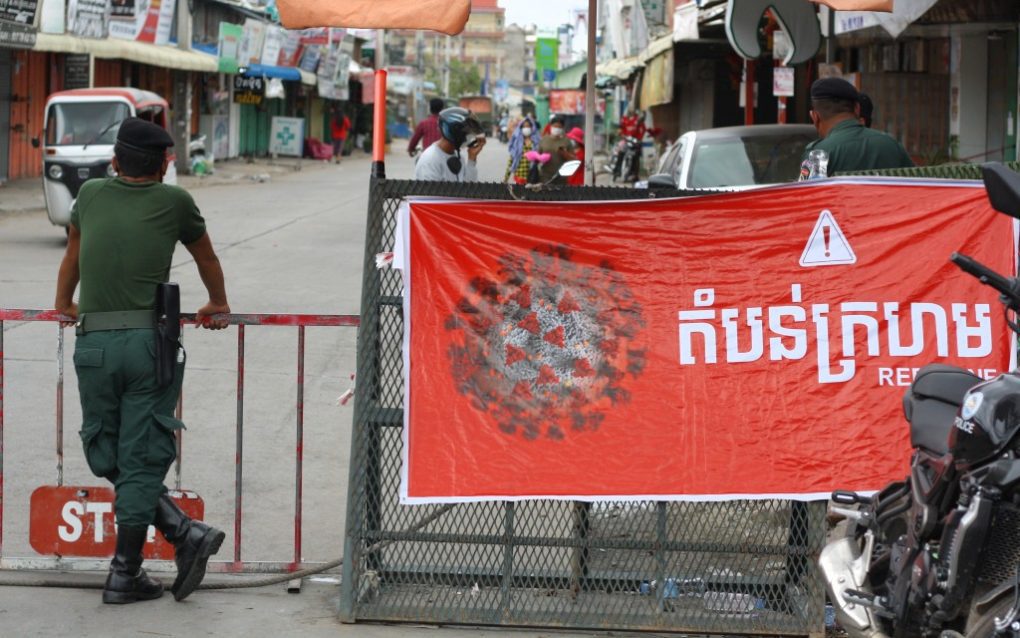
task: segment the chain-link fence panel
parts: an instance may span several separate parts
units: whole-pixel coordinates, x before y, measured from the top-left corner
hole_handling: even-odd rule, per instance
[[[960,164],[946,164],[931,166],[923,166],[888,169],[881,169],[840,173],[839,176],[881,176],[911,178],[927,178],[973,180],[982,180],[981,164]],[[1005,166],[1016,172],[1020,172],[1020,162],[1006,162]]]
[[[824,584],[815,563],[825,538],[824,503],[761,500],[712,503],[676,502],[578,502],[545,500],[407,506],[399,503],[403,413],[402,348],[403,322],[400,272],[376,268],[375,255],[393,251],[397,209],[406,196],[426,196],[500,200],[588,201],[680,196],[688,193],[605,187],[556,187],[535,191],[505,185],[373,180],[370,193],[359,339],[354,432],[351,451],[345,555],[340,614],[344,621],[369,620],[756,635],[819,635],[823,632]],[[750,434],[766,424],[747,424]]]

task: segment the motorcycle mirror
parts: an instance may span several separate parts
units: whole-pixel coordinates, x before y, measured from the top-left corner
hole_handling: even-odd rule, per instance
[[[580,168],[581,164],[580,160],[570,160],[562,164],[558,172],[559,175],[563,177],[568,177],[572,175]]]
[[[990,201],[994,209],[1012,217],[1020,219],[1020,175],[999,163],[990,163],[982,166],[983,181]]]

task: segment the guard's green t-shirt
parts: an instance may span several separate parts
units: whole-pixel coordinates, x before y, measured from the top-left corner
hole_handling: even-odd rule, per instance
[[[156,284],[168,281],[172,258],[177,241],[189,244],[201,238],[206,232],[205,223],[193,199],[184,189],[156,182],[132,183],[116,178],[90,180],[83,185],[71,213],[71,222],[81,233],[79,261],[80,279],[79,313],[154,309]]]

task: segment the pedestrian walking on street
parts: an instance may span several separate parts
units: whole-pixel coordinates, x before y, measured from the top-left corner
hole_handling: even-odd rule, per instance
[[[509,156],[504,181],[523,185],[528,183],[528,179],[531,162],[526,155],[530,152],[538,149],[541,141],[541,137],[533,120],[530,115],[526,115],[513,130],[509,140],[508,149]]]
[[[434,144],[426,148],[416,165],[415,172],[415,179],[425,181],[446,181],[467,182],[478,181],[477,157],[484,147],[486,142],[480,122],[466,109],[459,107],[452,107],[442,111],[438,116],[442,138]],[[467,162],[463,161],[460,150],[463,146],[467,148]]]
[[[815,150],[825,151],[828,161],[826,174],[831,175],[864,170],[897,168],[915,166],[912,160],[900,143],[887,134],[865,127],[858,118],[859,95],[855,87],[845,80],[838,78],[825,78],[815,81],[810,90],[812,105],[810,116],[819,134],[819,139],[809,144],[803,154],[802,175],[808,170],[809,154]]]
[[[349,118],[341,107],[337,107],[331,120],[331,135],[333,150],[333,158],[336,164],[341,164],[343,153],[351,126],[351,122]]]
[[[440,98],[432,98],[429,103],[430,105],[430,116],[419,122],[408,144],[408,153],[413,158],[418,152],[418,146],[420,141],[423,151],[441,139],[441,135],[439,121],[439,115],[445,106],[444,101]]]
[[[135,117],[122,122],[114,149],[113,167],[118,177],[86,181],[72,209],[67,246],[57,277],[56,310],[76,321],[75,365],[82,408],[81,440],[91,472],[114,483],[117,530],[116,548],[102,595],[103,602],[121,604],[161,597],[164,585],[148,577],[141,567],[149,524],[154,525],[175,548],[177,576],[171,590],[178,602],[195,590],[204,576],[208,559],[217,552],[225,537],[223,532],[186,516],[170,497],[162,481],[176,457],[175,433],[185,426],[173,416],[183,379],[185,354],[179,343],[179,297],[175,284],[167,284],[175,246],[180,240],[192,255],[210,299],[197,313],[199,323],[210,329],[226,328],[226,321],[216,316],[229,312],[223,274],[202,217],[191,196],[181,188],[161,183],[170,161],[167,150],[174,142],[163,128]],[[72,299],[80,281],[79,303]]]
[[[558,175],[558,171],[564,162],[575,159],[574,153],[571,149],[571,142],[565,135],[563,116],[555,115],[550,119],[549,128],[549,135],[542,138],[539,149],[541,153],[550,155],[550,159],[543,164],[541,170],[542,183],[549,182],[565,183],[564,178]]]

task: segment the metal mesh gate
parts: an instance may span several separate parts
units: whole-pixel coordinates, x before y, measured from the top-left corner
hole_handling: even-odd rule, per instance
[[[393,251],[396,211],[402,198],[413,195],[510,200],[510,192],[505,185],[373,180],[369,203],[358,358],[355,418],[351,456],[345,555],[340,613],[342,621],[373,620],[742,634],[815,635],[823,631],[824,586],[815,563],[825,535],[824,505],[775,500],[710,503],[528,501],[408,506],[398,504],[402,417],[402,306],[400,273],[375,267],[376,253]],[[585,201],[654,197],[647,190],[589,187],[526,193],[528,199]]]

